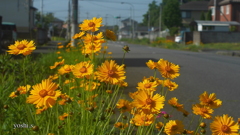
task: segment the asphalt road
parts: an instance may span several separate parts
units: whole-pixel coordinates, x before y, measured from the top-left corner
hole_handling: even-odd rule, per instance
[[[132,45],[128,44],[130,48],[130,52],[126,54],[125,60],[127,81],[130,86],[124,90],[124,92],[127,98],[127,93],[136,91],[137,83],[141,81],[144,76],[148,77],[153,75],[154,71],[148,68],[145,63],[149,60],[157,61],[161,58],[167,60],[176,64],[180,65],[180,77],[173,80],[179,85],[178,89],[172,92],[168,92],[167,100],[172,97],[177,97],[180,103],[184,104],[184,108],[191,113],[191,105],[199,102],[199,95],[206,91],[209,93],[216,93],[217,97],[223,101],[222,107],[215,109],[214,116],[217,115],[228,114],[234,117],[235,120],[240,117],[240,57],[234,57],[230,56],[218,55],[214,53],[204,52],[194,52],[173,50],[158,48],[151,47],[139,45]],[[113,52],[112,56],[120,65],[123,55],[122,47],[127,44],[118,42],[110,42],[108,51]],[[161,78],[159,73],[157,76]]]

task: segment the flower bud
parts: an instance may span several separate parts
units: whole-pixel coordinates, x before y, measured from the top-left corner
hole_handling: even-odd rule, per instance
[[[126,44],[123,48],[124,52],[129,52],[130,51],[128,46]]]
[[[123,119],[127,119],[127,116],[125,115],[122,116]]]
[[[205,128],[204,130],[203,128],[200,132],[203,134],[207,133],[206,132]]]
[[[164,114],[163,117],[167,119],[169,118],[169,114]]]
[[[4,105],[4,109],[8,109],[10,107],[8,105]]]
[[[201,122],[199,126],[202,128],[205,128],[206,127],[206,123],[202,122]]]
[[[39,129],[39,127],[37,126],[35,126],[33,127],[32,128],[33,131],[38,131]]]

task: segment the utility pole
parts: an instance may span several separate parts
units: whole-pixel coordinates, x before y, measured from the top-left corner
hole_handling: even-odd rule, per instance
[[[66,36],[68,41],[69,39],[70,41],[71,37],[70,31],[71,32],[70,26],[71,28],[70,22],[71,24],[70,18],[71,20],[71,9],[70,0],[69,0],[68,5],[68,15],[67,28],[67,35]]]
[[[41,11],[40,15],[41,13],[40,20],[41,26],[43,29],[43,0],[41,0]]]
[[[78,0],[72,0],[72,11],[71,26],[71,37],[75,35],[78,31]],[[72,44],[70,45],[75,46],[76,46],[76,40],[74,39],[72,39]]]
[[[216,0],[214,0],[214,20],[212,21],[216,21]]]
[[[151,42],[150,37],[150,33],[151,35],[150,30],[151,32],[150,23],[150,9],[148,12],[148,30],[149,42]]]
[[[161,37],[161,24],[162,18],[161,20],[162,14],[161,16],[162,12],[162,7],[160,2],[160,6],[159,4],[160,8],[159,17],[159,37]]]

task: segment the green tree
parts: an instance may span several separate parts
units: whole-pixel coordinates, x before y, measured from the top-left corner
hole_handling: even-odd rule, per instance
[[[159,19],[160,7],[161,6],[157,5],[156,1],[151,1],[153,2],[148,5],[149,7],[149,8],[146,14],[143,15],[143,20],[141,25],[144,26],[148,26],[149,22],[150,24],[150,26],[159,26]],[[149,21],[150,18],[150,23]]]
[[[212,19],[212,13],[210,9],[207,13],[206,18],[206,20],[211,21]]]
[[[201,12],[200,20],[206,20],[205,15],[205,13],[203,12]]]
[[[172,27],[179,27],[183,24],[181,23],[182,21],[181,14],[179,6],[179,1],[177,0],[167,0],[166,3],[163,8],[163,19],[162,19],[165,26],[171,31],[171,29],[175,31],[176,30]],[[175,32],[171,32],[169,33],[176,34],[176,32]]]
[[[37,27],[46,28],[48,28],[49,24],[54,20],[54,16],[53,13],[48,13],[41,15],[40,11],[39,13],[38,11],[36,14],[36,18],[35,16],[36,20]],[[42,18],[42,25],[41,22],[41,16]]]

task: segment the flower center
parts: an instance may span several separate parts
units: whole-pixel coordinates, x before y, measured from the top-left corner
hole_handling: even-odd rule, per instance
[[[89,23],[88,24],[89,27],[94,27],[95,25],[95,23],[91,22]]]
[[[95,48],[94,44],[93,46],[92,44],[89,48],[90,50],[94,50]]]
[[[151,86],[152,85],[148,83],[143,86],[146,88],[150,88]]]
[[[173,125],[171,128],[171,130],[177,130],[178,129],[177,125]]]
[[[207,113],[208,111],[206,108],[202,108],[200,109],[203,113]]]
[[[48,92],[44,89],[40,91],[39,94],[41,97],[44,97],[48,95]]]
[[[87,69],[84,65],[80,70],[81,73],[86,73],[87,71]]]
[[[142,117],[141,120],[146,121],[149,119],[145,116],[146,117]]]
[[[22,50],[27,47],[23,44],[20,44],[16,47],[20,50]]]
[[[114,74],[114,71],[113,70],[110,70],[109,69],[108,74],[111,78]]]
[[[166,65],[165,70],[168,72],[172,71],[172,70],[168,65],[167,67]]]
[[[206,101],[209,105],[213,104],[213,101],[211,99],[207,99]]]
[[[230,130],[230,128],[226,125],[222,125],[221,129],[224,133],[228,133]]]
[[[147,99],[146,100],[146,104],[151,105],[153,101],[149,98]]]

